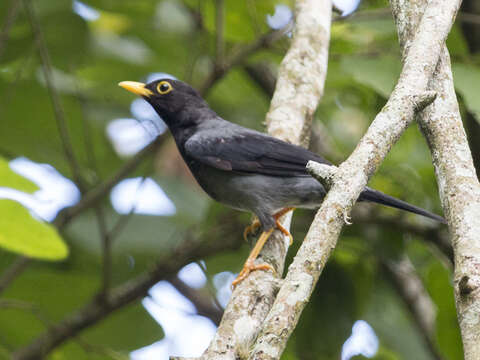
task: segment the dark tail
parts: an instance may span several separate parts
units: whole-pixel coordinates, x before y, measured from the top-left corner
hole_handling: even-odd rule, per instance
[[[424,216],[442,223],[446,225],[446,220],[442,217],[438,215],[432,213],[419,207],[415,206],[403,201],[393,197],[385,194],[379,191],[366,187],[364,191],[361,194],[359,198],[360,201],[368,201],[377,203],[406,211]]]

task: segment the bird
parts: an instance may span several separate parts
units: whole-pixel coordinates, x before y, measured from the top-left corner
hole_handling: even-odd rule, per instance
[[[201,188],[213,199],[234,209],[251,212],[256,215],[257,220],[245,229],[244,236],[260,227],[262,232],[239,274],[232,284],[234,287],[248,276],[253,270],[274,270],[270,264],[256,264],[255,260],[275,228],[281,231],[292,239],[290,233],[279,223],[279,218],[289,211],[298,208],[307,208],[314,209],[320,206],[326,194],[325,188],[306,171],[306,163],[311,160],[328,165],[332,164],[319,155],[307,149],[228,121],[217,115],[195,89],[182,81],[166,78],[162,78],[146,84],[132,81],[121,81],[119,86],[145,99],[165,122],[172,134],[181,155]],[[359,200],[377,203],[423,216],[445,224],[444,218],[428,211],[368,187],[359,195]]]

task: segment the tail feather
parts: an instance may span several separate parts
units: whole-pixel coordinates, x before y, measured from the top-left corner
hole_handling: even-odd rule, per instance
[[[377,203],[391,207],[406,211],[420,215],[435,220],[444,224],[446,224],[446,220],[442,217],[426,210],[393,197],[385,194],[381,192],[367,187],[361,194],[359,198],[360,201],[368,201]]]

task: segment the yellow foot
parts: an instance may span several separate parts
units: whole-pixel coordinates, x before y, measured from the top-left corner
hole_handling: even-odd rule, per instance
[[[289,231],[284,227],[282,226],[278,220],[276,220],[276,225],[277,229],[281,232],[286,236],[289,238],[289,245],[291,246],[293,243],[293,237]]]
[[[247,226],[244,231],[243,236],[245,241],[248,242],[248,236],[253,233],[257,233],[256,232],[261,225],[260,220],[259,222],[258,218],[255,218],[251,225]]]
[[[257,270],[272,271],[275,275],[275,269],[270,265],[265,263],[265,264],[256,265],[251,261],[247,260],[247,261],[241,271],[238,275],[236,279],[232,282],[232,288],[234,288],[242,281],[253,271]]]

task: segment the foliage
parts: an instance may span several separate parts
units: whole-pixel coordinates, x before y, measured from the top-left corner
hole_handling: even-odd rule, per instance
[[[107,135],[106,127],[113,119],[134,117],[131,110],[132,96],[116,86],[122,80],[145,81],[150,73],[168,73],[199,87],[212,69],[215,50],[215,2],[186,0],[135,1],[90,0],[83,2],[97,10],[96,19],[87,20],[74,13],[70,1],[37,0],[33,3],[52,63],[54,89],[60,96],[69,136],[86,190],[91,189],[117,172],[131,157],[118,155]],[[380,341],[380,350],[374,359],[427,359],[431,356],[409,312],[379,264],[383,257],[395,258],[408,252],[437,308],[436,343],[445,359],[461,358],[461,347],[450,281],[451,273],[437,253],[423,244],[423,237],[397,231],[376,221],[348,226],[285,353],[285,359],[337,359],[355,320],[365,319],[372,325]],[[0,296],[0,358],[25,345],[44,332],[49,324],[60,320],[92,299],[102,286],[103,250],[97,212],[90,209],[73,218],[67,226],[58,230],[32,216],[26,208],[10,200],[0,200],[0,276],[16,261],[13,252],[34,258],[63,261],[57,263],[33,261]],[[346,157],[385,102],[400,72],[400,55],[394,26],[388,14],[364,19],[354,17],[334,23],[325,95],[318,109],[315,121],[322,122],[333,140],[331,153]],[[65,155],[30,21],[22,7],[5,41],[0,47],[0,185],[33,194],[39,187],[9,169],[8,160],[21,156],[53,166],[66,177],[74,179],[69,160]],[[152,176],[176,205],[175,216],[119,215],[106,197],[99,202],[108,230],[125,221],[121,232],[113,240],[111,276],[112,285],[118,285],[150,269],[161,255],[174,253],[177,245],[192,229],[215,230],[227,209],[212,202],[202,193],[180,161],[173,142],[168,141],[127,176]],[[162,339],[164,332],[138,301],[120,309],[59,347],[49,355],[48,359],[106,359],[125,358],[129,352]],[[410,202],[437,212],[441,211],[430,157],[424,140],[418,129],[412,127],[402,137],[370,185]],[[214,85],[207,95],[207,101],[224,118],[260,130],[270,98],[239,64]],[[229,55],[267,31],[265,16],[274,12],[275,1],[228,1],[226,5],[225,30],[225,50]],[[456,86],[466,109],[480,119],[480,66],[463,45],[451,46]],[[205,259],[209,279],[221,271],[238,271],[248,251],[246,243],[241,249],[218,254]],[[267,49],[262,49],[246,59],[249,64],[265,63],[276,69],[288,45],[287,37]],[[305,235],[312,213],[299,210],[294,219],[293,234],[298,243]],[[401,218],[423,229],[436,226],[412,215],[406,215]],[[383,1],[363,2],[359,11],[366,12],[389,5]],[[6,19],[10,6],[17,1],[0,1],[0,19]],[[248,216],[230,217],[237,227],[249,222]],[[379,207],[375,213],[396,217],[396,211]],[[457,42],[466,43],[458,26],[453,33]],[[291,257],[299,247],[297,242],[290,250]],[[16,301],[3,306],[2,300]]]

